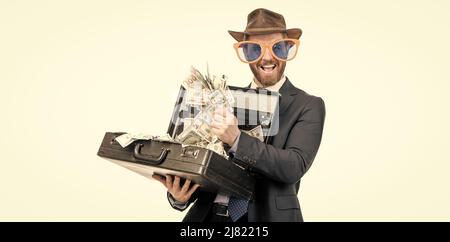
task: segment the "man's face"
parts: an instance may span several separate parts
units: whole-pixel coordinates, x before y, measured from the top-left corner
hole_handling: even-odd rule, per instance
[[[263,57],[258,61],[254,63],[249,64],[251,70],[256,78],[264,87],[273,85],[279,81],[283,75],[286,65],[286,61],[280,61],[274,57],[272,55],[270,50],[266,49]],[[271,33],[273,34],[255,35],[250,35],[246,40],[250,41],[254,41],[261,42],[265,44],[269,44],[276,40],[281,39],[285,37],[282,33]]]

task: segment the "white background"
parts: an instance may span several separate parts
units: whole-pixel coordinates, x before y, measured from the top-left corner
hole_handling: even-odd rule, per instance
[[[239,62],[232,47],[233,40],[226,30],[244,30],[248,12],[258,7],[265,7],[284,14],[288,27],[299,27],[303,29],[300,52],[296,59],[287,64],[286,74],[296,86],[325,100],[327,111],[323,141],[313,166],[303,178],[299,196],[305,221],[430,221],[450,219],[449,166],[449,81],[450,5],[448,1],[299,1],[112,1],[1,1],[0,6],[0,148],[0,220],[93,221],[125,220],[130,221],[180,221],[184,214],[170,208],[161,185],[97,157],[96,152],[106,131],[146,132],[161,135],[166,132],[179,84],[188,75],[191,64],[204,71],[208,60],[213,74],[228,74],[232,85],[245,86],[252,78],[249,67]]]

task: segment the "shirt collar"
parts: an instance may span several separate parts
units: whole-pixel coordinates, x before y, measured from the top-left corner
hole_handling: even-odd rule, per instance
[[[279,92],[279,90],[282,86],[286,80],[286,76],[284,74],[279,81],[273,85],[264,88],[267,89],[267,90],[275,92]],[[250,88],[255,89],[258,87],[262,87],[262,84],[254,77],[253,76],[253,80],[251,84]]]

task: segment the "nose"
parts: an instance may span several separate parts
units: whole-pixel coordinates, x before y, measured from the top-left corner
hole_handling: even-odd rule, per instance
[[[263,54],[262,61],[265,62],[272,62],[274,59],[269,49],[267,47],[265,50],[264,56]]]

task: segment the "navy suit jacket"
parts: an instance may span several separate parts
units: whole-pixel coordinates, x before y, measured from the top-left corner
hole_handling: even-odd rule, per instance
[[[303,221],[300,205],[297,195],[300,187],[300,180],[310,167],[318,151],[321,141],[325,116],[325,105],[322,98],[311,95],[302,90],[297,88],[287,79],[280,89],[279,120],[279,131],[271,140],[269,145],[243,132],[240,136],[238,146],[234,158],[238,163],[245,164],[251,172],[256,174],[256,185],[253,199],[249,202],[248,213],[249,222]],[[196,191],[188,203],[194,203],[183,220],[185,222],[204,222],[217,194],[203,191]]]

